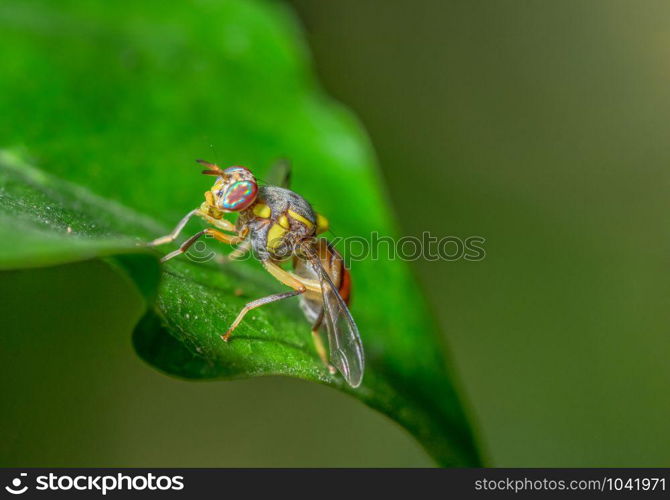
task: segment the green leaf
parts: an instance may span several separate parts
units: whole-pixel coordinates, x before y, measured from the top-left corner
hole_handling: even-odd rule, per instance
[[[283,289],[254,261],[221,265],[176,259],[164,267],[160,282],[156,254],[141,244],[165,233],[189,210],[199,205],[212,179],[199,175],[193,159],[200,156],[224,164],[244,164],[262,175],[274,158],[289,157],[294,163],[294,188],[329,218],[337,236],[370,239],[375,230],[382,236],[395,234],[391,213],[382,191],[369,141],[353,116],[323,95],[311,74],[307,53],[292,15],[280,4],[242,1],[184,3],[144,2],[140,4],[65,2],[56,10],[47,2],[4,2],[0,7],[0,23],[4,40],[0,47],[0,106],[5,114],[0,124],[0,144],[7,149],[0,154],[0,269],[50,265],[101,257],[137,286],[147,300],[148,311],[133,334],[139,356],[166,373],[189,379],[229,379],[265,375],[288,375],[319,382],[347,392],[390,416],[412,432],[441,465],[473,466],[480,463],[466,419],[449,376],[438,334],[406,264],[397,260],[367,258],[352,263],[354,290],[352,310],[363,336],[368,364],[362,387],[354,391],[326,371],[314,353],[308,326],[293,299],[250,312],[228,345],[219,338],[246,301]],[[191,222],[184,234],[193,234],[200,226]],[[208,241],[208,249],[222,249]]]

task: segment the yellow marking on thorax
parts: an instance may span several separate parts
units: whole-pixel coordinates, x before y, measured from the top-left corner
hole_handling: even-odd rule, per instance
[[[311,222],[307,219],[293,210],[289,209],[288,211],[288,215],[293,219],[301,223],[310,229],[314,227],[312,222]]]
[[[287,233],[287,229],[283,227],[278,223],[274,223],[268,231],[267,236],[267,249],[270,251],[274,251],[281,245],[283,236]]]
[[[253,208],[253,212],[257,217],[264,218],[270,218],[271,214],[271,210],[269,206],[263,203],[257,203]]]
[[[286,229],[290,229],[290,227],[288,219],[286,215],[283,215],[279,217],[278,222],[279,225]]]
[[[329,230],[329,220],[321,214],[317,213],[316,215],[317,229],[317,234],[320,234],[325,232]]]

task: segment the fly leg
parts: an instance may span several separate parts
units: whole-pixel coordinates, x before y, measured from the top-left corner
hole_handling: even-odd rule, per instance
[[[305,291],[320,298],[322,293],[320,283],[316,280],[301,277],[292,272],[285,270],[277,263],[271,260],[265,260],[261,262],[268,272],[279,281],[287,286],[296,289],[305,289]]]
[[[236,229],[233,223],[225,219],[217,219],[202,211],[202,208],[198,208],[187,213],[179,222],[171,232],[164,236],[155,239],[148,244],[150,246],[156,246],[165,244],[174,241],[179,235],[191,218],[196,215],[202,218],[219,229],[232,232],[236,232]]]
[[[322,308],[320,313],[313,325],[311,331],[315,349],[320,358],[323,363],[327,368],[330,374],[335,374],[337,370],[334,366],[329,363],[327,351],[326,350],[321,336],[319,330],[324,318],[324,312]]]
[[[221,232],[215,229],[207,228],[193,235],[181,245],[178,249],[171,252],[161,258],[161,262],[164,262],[184,253],[203,235],[210,235],[219,241],[232,245],[239,244],[242,240],[238,235],[229,235]]]
[[[204,212],[202,208],[197,211],[197,215],[210,224],[221,230],[232,232],[237,232],[235,225],[230,221],[224,218],[216,218]]]
[[[246,304],[228,330],[225,335],[221,335],[224,342],[229,340],[234,330],[239,324],[247,313],[253,309],[269,303],[298,295],[311,291],[310,289],[315,284],[304,282],[296,276],[283,269],[275,262],[269,259],[262,262],[264,266],[274,277],[287,286],[293,288],[292,291],[276,294],[253,301]]]
[[[245,240],[230,253],[227,255],[221,255],[217,257],[217,262],[224,264],[240,258],[244,256],[251,248],[251,240]]]
[[[156,246],[171,242],[175,240],[179,235],[183,229],[190,219],[192,217],[200,210],[196,209],[191,211],[184,216],[170,233],[164,236],[155,239],[148,244],[150,246]]]
[[[263,262],[264,267],[279,281],[288,286],[298,290],[302,289],[309,294],[315,295],[321,298],[321,286],[319,282],[299,276],[292,272],[284,270],[275,262],[271,260],[267,260]],[[319,330],[324,318],[324,311],[322,307],[320,314],[312,327],[312,336],[317,353],[332,375],[336,372],[335,368],[329,363],[326,349],[322,340]]]
[[[245,305],[229,328],[225,335],[220,336],[222,339],[227,342],[235,329],[243,319],[246,314],[250,311],[261,306],[298,295],[299,295],[305,292],[304,288],[271,295],[250,302]]]

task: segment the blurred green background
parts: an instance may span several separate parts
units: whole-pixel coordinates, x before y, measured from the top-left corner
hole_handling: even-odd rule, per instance
[[[372,137],[404,232],[486,236],[487,258],[482,262],[437,263],[417,262],[415,268],[439,318],[491,464],[505,466],[670,466],[670,280],[670,239],[667,221],[670,205],[670,5],[664,1],[447,1],[429,0],[313,2],[297,0],[321,76],[330,92],[358,112]],[[421,190],[407,189],[408,180],[424,182]]]
[[[486,237],[487,258],[481,262],[417,262],[413,265],[443,328],[464,396],[490,466],[666,466],[670,463],[669,338],[668,230],[662,222],[669,206],[670,3],[649,1],[535,2],[354,1],[324,2],[295,0],[324,86],[359,115],[373,139],[403,233]],[[231,383],[188,383],[162,376],[136,358],[130,343],[130,331],[140,312],[140,299],[126,283],[100,263],[90,262],[50,269],[1,273],[0,288],[3,343],[0,355],[3,372],[22,373],[21,380],[0,378],[2,396],[0,465],[169,466],[423,466],[432,462],[402,429],[349,397],[316,385],[288,379],[262,379]],[[26,335],[35,337],[37,355],[24,349]],[[422,190],[407,189],[409,180],[422,183]],[[80,301],[91,306],[83,310],[72,306]],[[90,347],[93,330],[97,349]]]

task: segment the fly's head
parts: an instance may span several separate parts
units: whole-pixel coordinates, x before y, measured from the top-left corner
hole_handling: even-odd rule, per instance
[[[218,166],[202,160],[197,161],[208,168],[202,172],[202,174],[216,176],[216,181],[210,190],[205,193],[206,203],[213,209],[226,213],[243,211],[248,208],[255,202],[258,192],[258,188],[256,180],[251,171],[244,167],[240,166],[234,166],[222,169]]]

